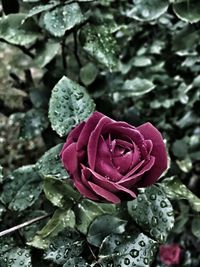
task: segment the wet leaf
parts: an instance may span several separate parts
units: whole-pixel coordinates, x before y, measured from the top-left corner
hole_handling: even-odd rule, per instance
[[[78,4],[79,3],[72,3],[68,4],[65,4],[67,5],[57,7],[52,10],[45,12],[43,19],[44,26],[47,31],[51,34],[56,37],[60,37],[64,35],[66,31],[71,29],[72,28],[76,25],[81,23],[84,19],[80,8]]]
[[[37,56],[34,58],[33,63],[36,67],[42,68],[50,62],[57,54],[59,50],[60,46],[60,44],[56,42],[50,42],[50,41],[46,43],[41,47],[39,48],[37,52]]]
[[[164,179],[162,183],[160,185],[164,190],[167,196],[172,199],[187,199],[193,209],[198,212],[200,212],[200,199],[189,190],[177,177],[174,176],[169,178]]]
[[[43,189],[48,200],[54,205],[58,207],[66,209],[70,207],[77,201],[81,198],[81,195],[75,190],[73,188],[71,183],[67,183],[66,181],[60,181],[50,178],[46,178],[44,181]]]
[[[132,267],[130,266],[146,267],[150,267],[154,259],[155,255],[157,251],[157,243],[142,233],[126,235],[121,235],[113,234],[105,238],[100,249],[99,256],[99,263],[104,267],[111,266]]]
[[[88,118],[88,117],[94,110],[94,103],[87,92],[86,92],[85,88],[81,86],[75,82],[64,76],[56,85],[53,89],[49,105],[49,117],[51,124],[52,128],[61,136],[65,136],[72,128],[84,120]]]
[[[199,240],[200,238],[200,217],[196,217],[198,218],[194,218],[192,221],[191,229],[194,236],[198,238]]]
[[[26,15],[26,19],[39,14],[45,11],[49,10],[58,5],[58,2],[51,2],[53,3],[48,3],[44,5],[39,5],[35,6],[31,9],[30,10],[27,16]],[[32,1],[35,2],[37,1]]]
[[[92,201],[85,199],[83,199],[80,203],[76,205],[75,209],[76,217],[76,228],[81,232],[85,234],[87,233],[90,223],[98,216],[106,213],[109,214],[114,214],[116,211],[116,206],[112,204],[96,203]]]
[[[83,246],[85,241],[81,238],[80,234],[77,231],[67,228],[65,230],[61,232],[54,238],[52,240],[47,250],[44,255],[44,259],[53,261],[55,263],[60,264],[64,264],[68,260],[71,258],[77,257],[81,254],[83,250]]]
[[[37,136],[39,135],[48,127],[49,123],[47,115],[45,111],[44,110],[34,109],[30,109],[25,115],[22,121],[20,135],[21,138],[26,139],[32,139]]]
[[[97,67],[92,63],[88,63],[88,64],[82,67],[80,71],[80,78],[84,85],[88,86],[89,85],[94,82],[98,73]]]
[[[4,264],[8,264],[3,266],[22,267],[31,267],[32,265],[31,260],[31,256],[30,251],[29,249],[19,248],[12,248],[10,251],[3,255],[3,258]]]
[[[58,233],[62,231],[64,228],[68,227],[73,228],[75,225],[75,216],[73,211],[71,210],[67,210],[57,209],[54,214],[53,216],[43,228],[39,231],[37,233],[34,237],[32,241],[28,243],[28,244],[37,248],[44,249],[46,249],[49,245],[53,237],[58,235]]]
[[[174,225],[174,221],[173,210],[172,206],[170,202],[167,198],[165,192],[155,186],[152,186],[139,193],[138,197],[135,200],[128,202],[128,211],[131,216],[136,223],[145,231],[149,232],[152,237],[159,242],[164,243],[169,233]]]
[[[73,266],[80,267],[89,267],[92,265],[90,265],[87,263],[86,263],[85,259],[81,258],[83,257],[74,257],[69,259],[68,259],[63,266],[64,267],[75,267]]]
[[[155,88],[155,85],[150,81],[146,79],[142,79],[137,77],[138,78],[136,78],[132,80],[126,80],[122,89],[121,93],[122,93],[127,96],[140,96],[150,92],[151,91]]]
[[[63,144],[59,144],[54,147],[50,149],[37,161],[36,165],[36,169],[41,176],[41,177],[45,178],[46,177],[51,177],[58,180],[65,179],[69,178],[69,174],[67,172],[64,168],[61,161],[60,154]]]
[[[146,0],[133,0],[134,6],[132,9],[127,12],[127,15],[130,17],[140,21],[147,21],[156,19],[160,17],[161,15],[167,11],[168,7],[169,4],[167,0],[154,0],[150,1]]]
[[[114,233],[119,234],[124,232],[125,231],[125,227],[127,223],[127,221],[123,220],[120,219],[111,215],[103,215],[99,216],[91,223],[89,228],[88,230],[87,239],[89,243],[95,246],[99,247],[101,244],[104,238],[112,233]]]
[[[112,35],[111,31],[108,26],[99,26],[87,25],[87,27],[85,26],[81,33],[84,41],[83,42],[83,48],[94,58],[101,64],[104,64],[111,71],[117,68],[118,63],[117,56],[117,51],[118,49],[116,41]]]
[[[19,45],[24,45],[22,46],[28,45],[34,42],[38,37],[39,36],[37,27],[32,20],[23,23],[24,20],[26,16],[26,14],[19,13],[17,14],[11,14],[0,18],[0,38],[2,38],[6,41],[12,44]]]
[[[9,208],[10,209],[14,211],[21,211],[33,205],[38,198],[42,190],[42,185],[40,176],[37,173],[34,168],[34,165],[27,165],[29,166],[24,166],[17,169],[12,173],[11,180],[6,183],[5,184],[3,188],[3,192],[1,196],[2,200]]]
[[[198,22],[200,19],[200,3],[194,0],[187,0],[189,1],[180,2],[182,3],[177,3],[173,4],[173,9],[177,16],[181,19],[187,22],[194,23]]]

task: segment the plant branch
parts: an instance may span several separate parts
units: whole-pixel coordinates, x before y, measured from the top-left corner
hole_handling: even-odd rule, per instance
[[[23,53],[27,55],[33,59],[34,58],[34,54],[29,51],[30,50],[25,47],[20,45],[11,44],[10,42],[9,42],[1,38],[0,37],[0,42],[3,42],[9,45],[19,48]]]
[[[45,214],[47,215],[43,215],[35,218],[23,223],[13,227],[5,230],[1,232],[0,233],[0,237],[1,237],[16,231],[27,226],[37,222],[46,218],[50,216],[52,214]]]
[[[62,53],[62,57],[63,67],[66,71],[67,67],[66,55],[65,50],[65,39],[63,39],[61,45]]]
[[[76,29],[73,33],[74,41],[74,54],[78,64],[81,69],[81,67],[82,66],[78,53],[78,46],[77,37],[77,33]]]

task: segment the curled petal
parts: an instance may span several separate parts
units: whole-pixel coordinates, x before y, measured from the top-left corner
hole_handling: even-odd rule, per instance
[[[62,151],[61,158],[62,158],[62,162],[64,166],[70,174],[72,174],[76,172],[78,168],[78,157],[76,149],[76,143],[72,143]]]
[[[77,144],[77,149],[78,151],[83,149],[83,148],[87,146],[89,138],[91,134],[91,133],[95,128],[99,121],[102,117],[105,117],[102,113],[98,112],[94,112],[89,118],[83,128],[79,136]]]
[[[100,134],[101,136],[102,129],[104,126],[112,121],[111,119],[105,116],[104,117],[100,119],[96,127],[92,132],[89,138],[88,145],[88,161],[90,168],[94,169],[95,167],[96,158],[97,154],[97,150],[99,141]]]
[[[122,176],[113,164],[110,151],[107,144],[103,138],[102,135],[100,139],[99,138],[99,143],[97,151],[97,158],[95,166],[95,170],[102,175],[108,177],[112,180],[119,180]]]
[[[137,128],[141,133],[144,137],[145,139],[149,139],[152,141],[153,145],[152,152],[151,150],[151,155],[155,157],[155,162],[151,169],[144,177],[139,184],[140,186],[145,187],[150,185],[156,182],[157,180],[161,175],[167,168],[168,162],[166,149],[162,136],[158,130],[150,123],[145,123]]]
[[[63,152],[71,143],[72,145],[72,143],[77,141],[80,134],[85,124],[85,122],[83,122],[81,123],[72,130],[69,134],[66,140],[66,142],[63,146],[60,154],[61,156]]]
[[[110,191],[117,194],[122,193],[122,192],[127,194],[133,198],[136,198],[136,195],[134,191],[124,187],[120,185],[119,184],[109,180],[92,170],[88,168],[87,167],[87,171],[91,173],[93,177],[92,178],[93,183],[94,183],[100,186],[106,190]]]
[[[95,201],[100,201],[100,198],[90,190],[86,187],[80,182],[76,180],[74,180],[74,185],[81,194],[85,197]]]
[[[119,182],[118,180],[118,184],[122,185],[129,188],[136,184],[146,172],[150,171],[153,165],[154,165],[155,159],[153,156],[151,156],[149,161],[144,165],[144,163],[138,172],[134,174],[134,172],[131,176],[121,179]],[[138,185],[137,187],[139,187]]]
[[[145,140],[143,136],[137,128],[129,127],[124,128],[126,127],[118,126],[122,124],[120,122],[120,124],[116,122],[111,122],[113,123],[108,123],[104,128],[102,132],[102,134],[108,133],[119,138],[120,135],[120,139],[124,139],[128,141],[131,140],[136,144],[140,151],[143,158],[148,158],[148,154],[145,143]]]
[[[88,182],[91,188],[97,195],[106,200],[115,204],[120,203],[121,201],[119,197],[118,197],[114,194],[106,190],[100,186],[97,185],[92,182]]]

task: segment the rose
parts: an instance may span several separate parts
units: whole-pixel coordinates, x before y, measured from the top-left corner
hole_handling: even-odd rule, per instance
[[[134,127],[125,122],[118,122],[98,112],[94,112],[85,123],[83,122],[74,128],[69,134],[61,152],[62,161],[64,166],[69,173],[73,181],[74,185],[81,194],[90,199],[96,201],[106,201],[114,203],[118,203],[122,200],[132,199],[136,197],[138,187],[145,187],[155,183],[160,176],[167,168],[167,154],[163,139],[159,131],[151,123],[146,123],[138,127]]]
[[[169,265],[179,264],[180,262],[180,258],[181,250],[179,246],[180,245],[174,244],[171,244],[167,245],[161,245],[159,249],[160,260],[164,263],[164,264]]]

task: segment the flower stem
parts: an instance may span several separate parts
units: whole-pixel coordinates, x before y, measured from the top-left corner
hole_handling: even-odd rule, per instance
[[[27,226],[37,222],[46,218],[50,216],[52,214],[45,214],[47,215],[43,215],[30,220],[23,223],[10,228],[5,230],[1,232],[0,233],[0,237],[1,237],[16,231]]]

